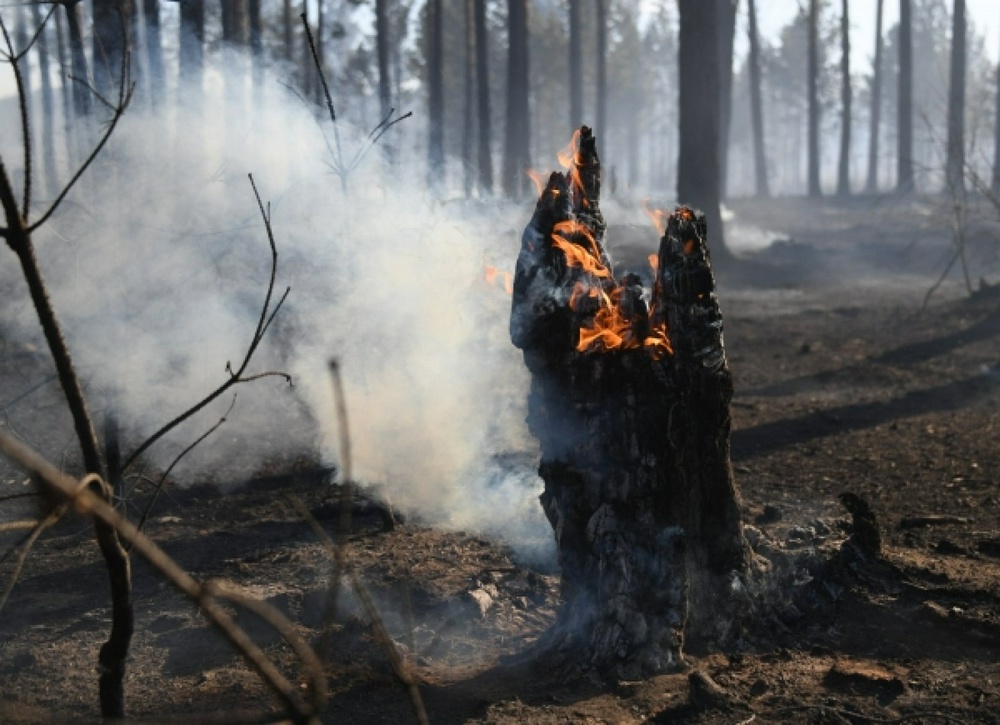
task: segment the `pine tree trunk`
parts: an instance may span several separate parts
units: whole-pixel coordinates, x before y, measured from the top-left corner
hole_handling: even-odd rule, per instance
[[[841,126],[840,153],[838,167],[838,179],[837,192],[838,196],[845,197],[850,195],[850,162],[852,99],[852,91],[850,71],[850,49],[848,0],[842,0],[841,33]]]
[[[476,135],[476,54],[475,0],[466,0],[463,4],[465,27],[465,61],[464,65],[465,113],[462,119],[462,168],[464,175],[465,199],[472,198],[472,192],[476,185],[476,170],[475,157]]]
[[[680,203],[696,207],[705,213],[709,228],[713,229],[715,243],[713,249],[716,260],[728,261],[730,255],[724,244],[720,204],[720,167],[719,160],[720,110],[720,94],[708,90],[719,88],[718,3],[698,0],[679,0],[680,20],[678,63],[679,69],[679,148],[677,174],[677,197]]]
[[[596,49],[597,59],[596,94],[595,135],[607,134],[606,117],[607,111],[607,0],[596,0],[597,11],[596,16]]]
[[[569,2],[569,75],[568,79],[569,87],[569,102],[570,128],[575,128],[584,123],[583,112],[582,58],[581,43],[581,11],[580,2]]]
[[[292,0],[283,0],[283,6],[282,23],[284,43],[285,59],[290,63],[294,62],[295,54],[295,46],[294,23],[292,5]]]
[[[527,0],[508,0],[508,63],[506,124],[504,142],[503,177],[502,181],[504,193],[509,197],[518,198],[527,193],[529,181],[525,173],[530,166],[530,117],[529,100],[530,82],[529,78],[528,15]]]
[[[808,20],[808,160],[808,196],[813,197],[818,197],[822,194],[820,184],[820,152],[819,143],[820,121],[820,111],[818,94],[819,72],[819,51],[818,42],[819,0],[810,0]]]
[[[444,104],[443,81],[443,16],[442,0],[428,0],[428,29],[429,41],[427,67],[428,77],[428,120],[429,128],[428,157],[428,185],[433,188],[442,188],[444,180]]]
[[[478,129],[477,139],[478,143],[478,181],[480,193],[486,195],[493,193],[492,129],[492,115],[489,70],[489,42],[486,19],[486,0],[475,0],[475,29],[477,93]]]
[[[42,145],[41,149],[45,175],[45,188],[50,197],[58,192],[58,179],[55,149],[55,120],[54,97],[51,79],[48,33],[47,28],[39,34],[36,44],[38,58],[42,107]],[[36,28],[40,28],[43,20],[39,5],[31,5],[32,24]]]
[[[755,168],[755,192],[757,197],[766,198],[770,196],[764,135],[760,53],[756,14],[755,0],[748,0],[749,65],[751,114]]]
[[[89,66],[85,52],[82,30],[82,6],[78,0],[64,4],[67,21],[67,31],[73,76],[86,81],[90,80]],[[92,109],[92,98],[84,83],[76,81],[73,85],[73,92],[74,108],[78,117],[88,117]]]
[[[732,108],[732,66],[736,19],[738,0],[716,0],[719,4],[719,51],[720,127],[719,133],[720,197],[724,199],[727,195],[729,149]]]
[[[897,129],[898,144],[897,161],[897,193],[908,193],[914,190],[912,93],[913,81],[911,0],[900,0],[898,78]]]
[[[198,0],[180,0],[179,53],[179,72],[183,87],[181,93],[194,93],[200,97],[202,87],[205,26],[204,4]]]
[[[375,4],[376,26],[376,47],[379,76],[378,85],[380,105],[380,113],[383,118],[388,115],[391,105],[390,56],[389,52],[391,40],[389,32],[389,25],[387,4],[388,0],[376,0]]]
[[[602,245],[605,226],[599,205],[600,167],[593,137],[583,128],[575,159],[582,183],[578,186],[559,173],[552,175],[523,238],[516,269],[510,330],[532,374],[528,422],[541,447],[542,506],[555,533],[561,571],[562,604],[555,623],[540,641],[541,654],[556,666],[630,679],[681,668],[684,649],[703,651],[726,642],[740,626],[743,586],[750,567],[750,551],[744,538],[729,451],[731,380],[722,343],[722,321],[714,289],[704,216],[682,207],[669,217],[660,246],[651,307],[647,307],[639,278],[629,274],[616,284]],[[601,316],[596,292],[601,291],[628,322],[628,330],[585,344]],[[591,256],[591,271],[572,263],[568,248]],[[664,331],[668,330],[670,351],[662,344]]]
[[[867,178],[865,188],[866,193],[873,194],[878,192],[879,137],[880,133],[881,114],[882,74],[882,51],[883,47],[882,36],[883,8],[884,0],[877,0],[876,13],[876,32],[871,99],[868,163]]]
[[[992,193],[995,195],[1000,195],[1000,64],[998,64],[996,75],[996,98],[994,132],[994,153],[993,174],[991,186]]]
[[[162,52],[162,36],[158,0],[143,0],[143,14],[145,26],[145,36],[147,56],[147,65],[149,81],[149,93],[154,109],[159,106],[165,84],[165,71]]]
[[[114,97],[118,85],[123,59],[131,46],[128,29],[132,27],[134,9],[132,0],[94,0],[92,7],[93,17],[93,46],[92,50],[94,77],[94,84],[97,90],[109,98]]]
[[[249,40],[252,62],[252,83],[256,97],[260,99],[263,93],[264,71],[265,62],[263,40],[262,5],[261,0],[247,0],[247,5]]]
[[[964,131],[966,56],[966,15],[965,0],[955,0],[953,13],[951,58],[948,111],[947,157],[946,163],[947,189],[956,199],[964,195],[965,160]]]

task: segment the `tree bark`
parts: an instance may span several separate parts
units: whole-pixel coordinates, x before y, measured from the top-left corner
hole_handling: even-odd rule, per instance
[[[581,9],[579,0],[569,0],[569,76],[568,80],[570,95],[569,102],[570,128],[576,128],[584,123],[583,114],[582,54],[581,47]]]
[[[820,151],[819,144],[820,122],[820,111],[818,93],[819,71],[819,49],[818,42],[819,0],[810,0],[808,20],[808,159],[808,196],[817,197],[822,195],[820,184]]]
[[[911,0],[900,0],[899,39],[898,80],[897,125],[898,148],[897,155],[897,193],[911,193],[914,189],[912,95],[913,79]]]
[[[179,72],[182,85],[181,94],[193,93],[200,97],[202,89],[205,25],[204,4],[198,0],[180,0],[179,53]]]
[[[51,80],[50,60],[48,38],[48,28],[40,33],[36,42],[38,59],[42,108],[42,157],[45,174],[45,189],[51,197],[58,192],[58,185],[55,148],[55,120],[54,97]],[[31,5],[32,24],[36,28],[41,28],[43,19],[39,5]]]
[[[766,198],[770,196],[767,168],[767,158],[765,149],[759,39],[756,16],[755,0],[748,0],[749,73],[750,77],[750,91],[751,113],[755,168],[755,195],[760,198]]]
[[[965,0],[955,0],[952,21],[952,37],[949,91],[946,173],[947,177],[947,190],[957,199],[964,195],[965,161],[964,134],[966,56],[966,15]]]
[[[474,154],[475,140],[475,111],[476,107],[475,90],[475,51],[474,0],[464,0],[464,28],[465,52],[464,75],[465,111],[463,121],[463,136],[462,153],[464,176],[464,186],[466,198],[471,198],[476,183]]]
[[[681,203],[703,210],[710,228],[717,231],[713,250],[716,260],[727,261],[730,256],[723,238],[720,202],[719,136],[720,132],[720,93],[707,91],[719,88],[718,3],[695,0],[679,0],[680,22],[678,59],[679,75],[679,148],[677,174],[677,198]]]
[[[148,91],[153,107],[157,108],[162,99],[163,90],[165,86],[165,71],[162,53],[162,36],[158,0],[143,0],[143,11],[147,57],[148,81],[149,87]]]
[[[529,97],[530,89],[530,66],[528,40],[528,11],[527,0],[508,0],[508,52],[507,75],[507,101],[503,167],[503,190],[508,197],[517,198],[527,193],[529,182],[526,172],[530,165],[530,150],[531,146]]]
[[[875,49],[871,95],[870,125],[867,178],[865,188],[866,193],[873,194],[878,192],[878,169],[879,139],[881,120],[882,69],[882,29],[884,0],[877,0],[876,13]]]
[[[70,52],[73,76],[79,80],[73,83],[73,95],[75,111],[79,117],[88,117],[92,110],[92,100],[90,92],[86,87],[86,83],[90,82],[90,72],[84,48],[82,29],[82,7],[79,0],[65,0],[63,7],[66,13]]]
[[[376,47],[379,75],[378,87],[380,104],[380,113],[383,118],[388,115],[391,105],[390,50],[391,39],[389,29],[388,10],[387,6],[388,0],[376,0],[375,6],[376,34]]]
[[[991,187],[992,192],[995,196],[1000,194],[1000,63],[998,63],[996,74],[996,97],[994,131],[994,154],[993,173]]]
[[[732,63],[738,0],[716,0],[719,4],[719,52],[720,128],[719,137],[720,195],[724,199],[727,195],[729,148],[732,109]]]
[[[704,216],[682,207],[669,217],[660,245],[651,309],[637,276],[628,274],[617,284],[602,245],[605,226],[599,207],[600,167],[593,138],[584,127],[574,159],[581,183],[553,173],[523,238],[516,269],[510,332],[532,374],[528,422],[541,447],[542,506],[555,533],[561,571],[562,604],[555,623],[540,641],[541,655],[555,658],[555,666],[629,679],[682,668],[684,649],[701,651],[724,643],[740,625],[741,585],[749,573],[750,551],[743,535],[729,452],[731,380],[722,344],[721,315],[714,291]],[[613,308],[629,323],[618,335],[602,335],[587,343],[604,311]],[[571,261],[581,255],[590,257],[588,267]],[[611,300],[595,308],[601,294]]]
[[[428,119],[429,129],[428,152],[428,183],[430,187],[440,189],[444,181],[444,98],[443,89],[443,17],[442,0],[428,0],[428,31],[429,41],[427,67],[428,77]]]
[[[486,0],[475,0],[475,28],[478,130],[477,138],[478,144],[478,181],[480,193],[486,195],[493,193],[492,129],[492,115],[489,70],[489,40],[486,19]]]
[[[606,120],[607,110],[607,0],[596,0],[596,47],[597,61],[596,92],[595,135],[605,135],[607,131]]]
[[[841,124],[840,153],[838,167],[838,179],[837,192],[838,196],[845,197],[850,195],[850,158],[852,103],[852,91],[850,71],[850,45],[848,0],[842,0],[841,31]]]

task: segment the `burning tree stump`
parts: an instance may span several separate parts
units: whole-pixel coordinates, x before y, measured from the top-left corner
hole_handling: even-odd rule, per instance
[[[552,173],[523,237],[515,275],[510,331],[532,374],[528,423],[541,445],[542,506],[554,530],[562,574],[562,605],[556,622],[540,645],[580,666],[620,677],[640,676],[681,667],[683,647],[718,645],[731,635],[739,616],[751,554],[742,532],[738,495],[731,468],[729,438],[732,382],[723,347],[721,315],[715,293],[703,215],[683,207],[666,217],[651,294],[645,291],[638,276],[628,274],[616,282],[603,243],[605,224],[599,207],[600,165],[592,133],[584,126],[574,139],[568,174]]]

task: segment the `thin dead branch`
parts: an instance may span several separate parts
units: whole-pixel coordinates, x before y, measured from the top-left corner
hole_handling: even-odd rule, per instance
[[[1,613],[14,587],[19,579],[28,556],[34,544],[45,530],[56,523],[65,513],[68,509],[68,505],[63,504],[52,511],[41,520],[34,522],[28,537],[22,545],[13,571],[0,597],[0,611]]]
[[[277,610],[263,602],[248,603],[248,598],[230,585],[215,581],[198,582],[185,571],[133,524],[116,512],[98,491],[108,487],[95,473],[78,480],[63,473],[35,452],[6,433],[0,430],[0,452],[30,472],[49,490],[60,497],[80,514],[90,516],[108,526],[168,579],[171,584],[197,604],[206,617],[234,646],[282,702],[295,722],[318,723],[318,715],[325,703],[325,678],[320,662],[296,632],[293,625]],[[247,608],[274,628],[289,644],[298,656],[310,681],[309,701],[303,702],[296,686],[288,680],[267,656],[234,621],[219,601],[226,600]]]
[[[125,461],[122,466],[122,472],[126,471],[140,456],[165,435],[203,409],[235,385],[254,381],[264,377],[281,376],[291,385],[293,379],[287,374],[273,371],[247,376],[245,372],[268,329],[287,298],[291,287],[287,287],[277,303],[272,307],[277,268],[278,254],[271,222],[270,205],[265,208],[251,173],[248,177],[263,221],[271,252],[271,264],[269,281],[257,324],[241,363],[234,371],[231,361],[227,361],[225,369],[229,377],[220,386],[183,412],[175,417],[146,439]]]

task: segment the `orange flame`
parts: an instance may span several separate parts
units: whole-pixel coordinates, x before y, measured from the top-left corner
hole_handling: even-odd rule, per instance
[[[665,234],[668,215],[662,209],[653,209],[649,207],[649,197],[642,199],[641,204],[642,209],[652,221],[658,232],[661,237]]]
[[[658,253],[653,253],[648,256],[648,261],[655,275],[658,271]]]
[[[526,170],[526,174],[531,180],[535,186],[537,196],[541,196],[546,186],[546,179],[543,173],[535,169],[530,168]]]
[[[485,273],[484,278],[488,285],[496,286],[498,279],[502,279],[505,291],[509,295],[513,295],[513,276],[508,272],[502,272],[495,267],[487,265],[485,269]]]
[[[579,157],[579,148],[580,130],[576,129],[568,146],[557,153],[557,160],[562,167],[567,170],[574,191],[582,194],[584,187],[582,178],[579,168],[581,160]]]

